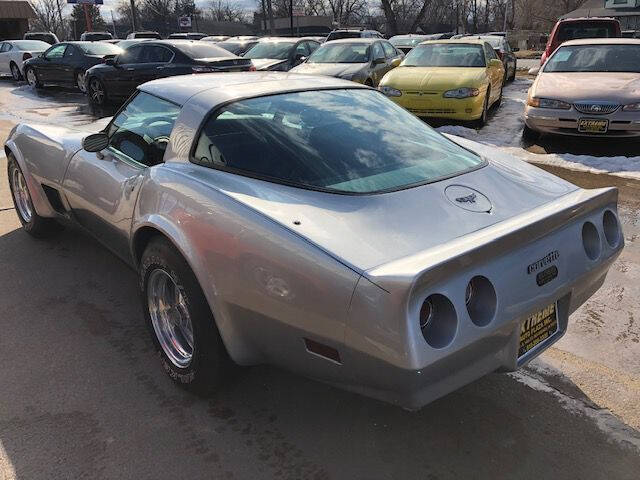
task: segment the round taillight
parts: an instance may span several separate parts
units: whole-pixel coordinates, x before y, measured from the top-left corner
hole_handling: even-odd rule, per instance
[[[600,236],[597,229],[593,223],[588,221],[584,223],[582,230],[582,237],[583,245],[585,252],[587,256],[590,260],[596,260],[600,256],[601,250],[601,245]]]
[[[490,280],[483,276],[475,276],[469,282],[466,289],[465,296],[466,307],[470,318],[474,324],[481,327],[489,324],[493,319],[496,313],[497,299],[495,290]]]
[[[458,320],[455,308],[450,300],[445,296],[441,294],[432,294],[424,300],[420,310],[420,325],[422,333],[427,343],[434,348],[443,348],[450,344],[453,340],[457,330]]]
[[[617,247],[620,241],[620,230],[618,221],[615,214],[610,210],[605,210],[603,217],[603,229],[607,243],[613,248]]]
[[[26,59],[32,58],[32,55],[29,53],[24,53],[23,56],[23,61],[28,60]]]

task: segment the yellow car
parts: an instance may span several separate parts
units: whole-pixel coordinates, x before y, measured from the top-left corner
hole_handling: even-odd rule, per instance
[[[443,40],[423,42],[410,51],[400,65],[385,75],[380,82],[379,89],[394,101],[419,117],[442,118],[464,121],[474,121],[479,127],[486,122],[488,109],[501,102],[504,74],[504,67],[494,50],[487,42],[476,39],[463,39]]]

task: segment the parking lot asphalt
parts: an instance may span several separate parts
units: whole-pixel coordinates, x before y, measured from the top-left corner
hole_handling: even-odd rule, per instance
[[[166,478],[303,479],[579,478],[584,479],[637,479],[640,466],[640,333],[637,318],[640,314],[640,208],[625,186],[621,215],[627,245],[601,290],[571,318],[568,334],[528,368],[515,374],[491,374],[413,413],[266,366],[241,369],[226,387],[209,398],[198,398],[175,387],[161,370],[139,308],[135,273],[93,240],[68,228],[50,240],[34,240],[20,230],[6,181],[6,159],[1,158],[0,171],[0,358],[5,362],[0,372],[0,479],[162,479]],[[16,121],[40,115],[48,121],[85,123],[94,119],[77,94],[56,91],[39,99],[26,92],[24,104],[7,105],[6,99],[15,97],[14,85],[0,81],[0,142]],[[555,172],[578,182],[600,182],[591,176],[559,170]]]

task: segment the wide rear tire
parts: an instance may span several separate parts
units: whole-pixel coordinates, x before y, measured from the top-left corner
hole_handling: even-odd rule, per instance
[[[13,155],[11,153],[7,156],[8,164],[8,177],[12,198],[17,215],[25,231],[32,236],[38,238],[42,238],[47,237],[59,230],[61,226],[54,219],[46,218],[39,216],[33,206],[31,195],[24,176],[20,166]]]
[[[88,80],[87,92],[90,102],[94,105],[98,106],[102,106],[106,104],[108,100],[106,88],[101,80],[95,77],[93,77]]]
[[[144,315],[163,368],[173,381],[185,388],[198,394],[208,394],[221,384],[232,369],[233,364],[227,353],[217,328],[211,310],[197,279],[186,261],[173,245],[162,237],[155,237],[149,244],[143,254],[139,267],[140,291]]]
[[[30,67],[25,70],[25,75],[27,82],[31,87],[37,88],[41,88],[44,86],[43,85],[39,79],[36,70],[32,67]]]
[[[18,66],[13,62],[11,62],[10,67],[11,72],[13,80],[16,81],[21,81],[22,79],[22,75]]]

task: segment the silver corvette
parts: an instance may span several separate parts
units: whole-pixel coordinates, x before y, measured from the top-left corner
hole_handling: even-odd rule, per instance
[[[269,363],[410,409],[417,408],[488,373],[517,369],[563,336],[571,313],[599,288],[624,242],[617,216],[617,189],[583,190],[530,165],[468,140],[444,137],[372,88],[333,78],[281,73],[255,72],[174,77],[143,84],[103,131],[88,136],[62,127],[24,124],[15,127],[5,145],[10,183],[17,212],[26,232],[38,237],[54,232],[56,223],[82,227],[139,272],[143,310],[164,368],[178,384],[205,391],[220,385],[231,366]]]

